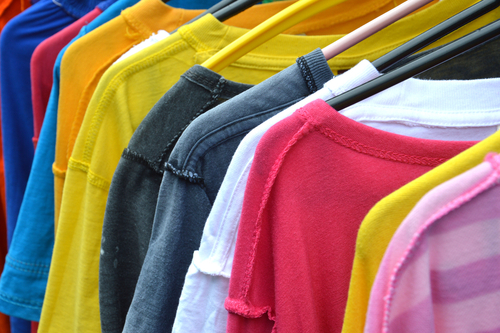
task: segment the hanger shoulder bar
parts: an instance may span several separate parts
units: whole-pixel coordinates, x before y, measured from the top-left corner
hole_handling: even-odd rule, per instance
[[[386,54],[371,63],[381,72],[386,72],[389,68],[408,56],[422,49],[450,33],[485,14],[500,6],[500,0],[483,0],[468,8],[437,25]]]
[[[300,0],[279,13],[262,23],[238,39],[227,46],[202,64],[203,66],[215,71],[219,72],[226,67],[241,57],[275,36],[291,27],[324,10],[347,0]]]
[[[453,58],[473,48],[483,44],[500,35],[500,20],[497,20],[450,43],[434,51],[405,65],[385,74],[362,85],[327,101],[329,105],[338,111],[350,106],[378,93],[407,79],[419,74],[429,69]]]

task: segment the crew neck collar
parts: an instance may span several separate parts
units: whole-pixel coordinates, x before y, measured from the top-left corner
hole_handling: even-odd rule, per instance
[[[134,5],[122,11],[121,14],[129,24],[149,37],[152,32],[156,32],[160,29],[164,29],[168,26],[177,26],[181,23],[187,21],[191,18],[203,13],[203,10],[188,10],[180,8],[176,8],[169,6],[160,0],[140,0]]]
[[[362,124],[343,115],[335,110],[323,100],[315,100],[297,111],[298,115],[306,120],[323,134],[337,143],[361,153],[371,155],[375,157],[408,164],[415,164],[434,167],[441,164],[477,143],[477,141],[453,141],[422,139],[391,133]]]

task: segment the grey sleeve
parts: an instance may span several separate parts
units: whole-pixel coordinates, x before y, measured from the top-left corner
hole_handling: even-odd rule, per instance
[[[205,222],[210,212],[212,205],[203,188],[203,184],[189,179],[176,176],[170,171],[166,171],[160,188],[152,234],[149,246],[137,285],[131,306],[127,315],[125,326],[123,332],[130,333],[170,332],[172,328],[185,277],[192,259],[193,252],[199,248]]]
[[[104,219],[101,246],[101,251],[99,267],[99,296],[101,327],[103,333],[121,333],[124,325],[126,316],[133,297],[136,285],[148,247],[154,218],[159,188],[162,178],[162,174],[139,162],[122,157],[115,172],[110,188]]]

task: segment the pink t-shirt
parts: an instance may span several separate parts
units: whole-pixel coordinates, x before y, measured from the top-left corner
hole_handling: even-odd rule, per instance
[[[363,125],[340,114],[323,101],[317,99],[275,125],[263,136],[257,148],[246,187],[230,282],[229,295],[224,305],[229,312],[227,332],[276,332],[341,332],[358,229],[366,214],[378,201],[402,186],[475,144],[474,142],[429,140],[402,136]]]
[[[386,332],[452,333],[471,332],[500,332],[500,185],[500,155],[490,154],[482,164],[436,187],[423,197],[399,227],[388,247],[376,277],[370,297],[365,333]]]
[[[37,46],[32,56],[30,68],[31,74],[32,102],[33,106],[34,126],[34,136],[33,141],[36,147],[51,91],[53,82],[53,69],[59,52],[78,34],[82,27],[86,25],[103,12],[97,6],[96,8],[67,27],[45,40]]]

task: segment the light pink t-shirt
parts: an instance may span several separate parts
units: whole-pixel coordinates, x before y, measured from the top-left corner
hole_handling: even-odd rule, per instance
[[[485,162],[437,187],[424,196],[400,226],[391,241],[377,274],[370,297],[364,333],[411,332],[451,332],[455,333],[468,332],[500,332],[500,185],[500,154],[488,154]]]

